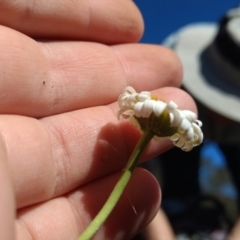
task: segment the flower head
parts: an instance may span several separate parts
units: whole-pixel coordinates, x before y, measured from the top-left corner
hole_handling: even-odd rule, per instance
[[[198,120],[196,115],[194,112],[187,110],[179,110],[176,103],[172,101],[167,103],[163,101],[158,100],[156,97],[152,96],[150,92],[145,91],[138,93],[131,87],[126,87],[121,95],[119,96],[118,101],[119,108],[118,117],[127,118],[142,131],[150,131],[154,133],[154,138],[157,139],[165,137],[170,139],[174,145],[180,148],[185,151],[190,151],[194,147],[199,145],[203,140],[203,134],[201,130],[202,123]]]

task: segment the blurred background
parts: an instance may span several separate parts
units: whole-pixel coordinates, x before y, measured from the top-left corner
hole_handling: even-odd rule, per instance
[[[136,5],[140,8],[145,22],[145,31],[141,41],[143,43],[161,44],[165,38],[180,28],[190,23],[201,22],[218,22],[228,9],[238,6],[240,2],[239,0],[203,0],[199,1],[193,0],[170,0],[166,1],[156,0],[135,0]],[[238,217],[236,200],[238,196],[227,167],[226,160],[217,143],[209,140],[204,143],[204,146],[201,151],[201,162],[199,170],[199,180],[202,193],[207,196],[213,196],[214,198],[212,202],[219,202],[224,208],[224,210],[232,222],[235,222]],[[150,161],[151,166],[147,166],[155,175],[159,179],[161,186],[161,174],[162,176],[161,167],[159,164],[160,158]],[[175,202],[175,205],[164,199],[164,191],[163,196],[162,206],[164,210],[168,210],[177,209],[178,207]],[[219,238],[212,238],[204,236],[199,237],[193,239],[226,239],[225,237]],[[206,208],[207,214],[203,219],[209,218],[209,208]],[[188,220],[184,219],[188,225],[189,224]],[[174,220],[170,218],[172,220],[172,224],[174,224]],[[199,211],[195,213],[199,215]],[[215,211],[213,215],[217,215]],[[183,238],[187,240],[191,238]],[[203,210],[199,208],[201,212]]]
[[[206,21],[215,22],[229,9],[238,5],[240,1],[234,0],[169,0],[165,1],[157,0],[135,0],[135,4],[137,4],[141,11],[143,15],[145,23],[145,32],[143,37],[141,41],[145,43],[159,43],[171,33],[175,31],[181,27],[189,23]]]

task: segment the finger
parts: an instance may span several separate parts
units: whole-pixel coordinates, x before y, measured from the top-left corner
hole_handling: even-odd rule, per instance
[[[18,239],[27,239],[31,232],[32,239],[38,240],[43,239],[57,239],[61,240],[68,239],[76,239],[100,210],[120,176],[121,174],[117,173],[91,183],[84,186],[63,197],[51,200],[51,201],[28,208],[19,211],[18,220],[22,224],[18,226],[18,236],[22,237]],[[119,202],[105,223],[97,233],[94,239],[123,239],[125,240],[130,239],[138,232],[149,223],[159,209],[160,201],[160,195],[159,186],[155,178],[145,170],[141,169],[136,169]]]
[[[116,101],[118,96],[124,87],[131,85],[138,90],[150,90],[165,86],[179,86],[181,82],[182,76],[181,64],[175,54],[169,50],[159,46],[131,44],[127,45],[118,45],[111,48],[101,44],[81,42],[55,42],[40,44],[25,36],[17,32],[1,27],[4,33],[0,39],[0,44],[2,47],[0,54],[0,77],[1,81],[0,96],[0,113],[26,115],[36,117],[41,117],[87,107],[106,104]]]
[[[0,225],[1,239],[4,239],[9,240],[14,239],[14,232],[15,206],[13,188],[11,181],[10,174],[7,163],[7,158],[5,149],[4,144],[0,138],[0,187],[1,191],[0,198],[0,211],[1,215],[0,220]]]
[[[116,171],[122,169],[125,165],[136,144],[140,137],[140,132],[132,125],[127,122],[120,122],[117,118],[117,104],[109,106],[103,106],[85,109],[45,118],[40,121],[26,117],[2,115],[0,121],[0,131],[8,148],[8,160],[12,175],[18,208],[50,199],[63,194],[79,186]],[[180,108],[189,109],[194,109],[194,104],[189,95],[176,88],[164,88],[158,90],[155,94],[165,100],[173,100],[178,103]],[[169,141],[164,140],[159,142],[153,141],[146,150],[142,160],[150,159],[166,150],[172,145]]]
[[[30,1],[21,1],[5,0],[0,2],[1,13],[0,18],[0,24],[14,29],[35,38],[79,39],[110,43],[135,42],[139,40],[143,32],[143,22],[142,17],[135,4],[131,1],[113,1],[109,0],[101,1],[88,1],[84,0],[78,1],[60,1],[56,0],[47,2],[43,0],[38,1],[37,3]]]

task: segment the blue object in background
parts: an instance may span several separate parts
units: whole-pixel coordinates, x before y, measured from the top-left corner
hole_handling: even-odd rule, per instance
[[[203,148],[201,152],[201,166],[199,170],[199,179],[203,192],[210,194],[216,193],[222,196],[233,199],[237,199],[237,191],[235,187],[232,182],[232,177],[228,170],[228,169],[225,157],[218,145],[218,144],[212,141],[205,141]]]
[[[230,9],[239,5],[240,4],[240,0],[200,0],[170,0],[166,1],[156,0],[136,0],[135,3],[139,8],[143,16],[145,24],[145,29],[144,34],[141,40],[142,43],[150,43],[159,44],[171,34],[190,23],[203,22],[218,22],[225,13]],[[221,182],[219,182],[219,174],[223,175],[223,170],[226,169],[226,162],[216,143],[209,142],[205,146],[202,153],[202,161],[200,169],[200,185],[205,193],[209,193],[220,196],[221,201],[226,201],[226,206],[230,208],[227,210],[234,219],[235,209],[228,206],[230,201],[232,206],[237,196],[236,190],[227,174]]]
[[[227,10],[240,4],[240,0],[203,0],[199,1],[195,0],[170,0],[166,1],[156,0],[136,0],[135,3],[139,8],[142,13],[144,19],[145,25],[145,31],[141,42],[146,43],[161,43],[166,37],[180,28],[190,23],[195,22],[216,22],[224,15]]]

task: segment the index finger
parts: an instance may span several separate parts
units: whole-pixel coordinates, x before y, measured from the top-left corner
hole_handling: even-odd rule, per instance
[[[136,90],[151,90],[155,88],[166,86],[179,86],[181,82],[182,76],[181,65],[179,60],[173,52],[160,46],[141,44],[121,44],[112,46],[108,46],[98,43],[78,41],[55,41],[40,43],[33,40],[18,32],[8,28],[0,26],[0,45],[2,49],[0,53],[0,81],[1,85],[0,92],[0,113],[25,115],[38,118],[60,113],[93,106],[108,104],[116,100],[124,87],[130,85],[136,88]]]
[[[63,1],[55,0],[48,1],[44,0],[32,1],[26,1],[4,0],[0,2],[1,15],[0,13],[0,24],[12,28],[32,37],[37,38],[78,39],[96,41],[106,43],[112,43],[135,42],[139,40],[143,32],[143,22],[142,17],[138,9],[133,2],[128,0],[124,1],[111,1],[113,0],[95,1],[83,0],[77,1],[67,0]]]

